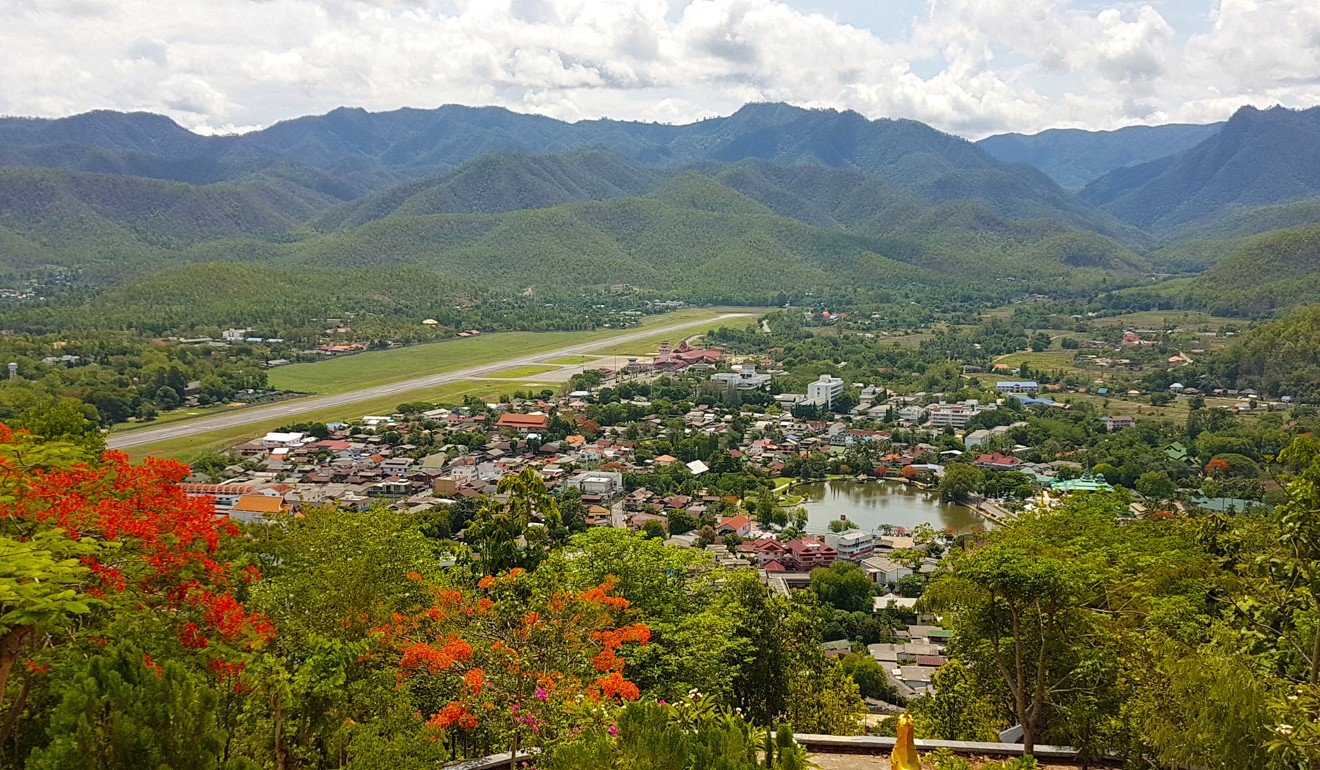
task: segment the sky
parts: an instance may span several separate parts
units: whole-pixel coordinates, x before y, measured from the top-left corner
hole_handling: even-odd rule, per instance
[[[855,110],[871,118],[912,118],[972,139],[1005,131],[1032,132],[1054,127],[1109,129],[1136,123],[1207,122],[1225,119],[1240,105],[1306,107],[1320,104],[1320,0],[1159,0],[1105,3],[1098,0],[0,0],[0,114],[55,117],[101,108],[164,113],[190,129],[210,133],[243,131],[345,105],[377,110],[447,104],[496,105],[572,121],[599,117],[679,123],[730,113],[746,102],[764,101]]]

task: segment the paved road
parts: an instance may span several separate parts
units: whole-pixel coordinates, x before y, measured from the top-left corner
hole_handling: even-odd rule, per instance
[[[175,439],[264,420],[296,417],[304,413],[485,376],[513,367],[532,364],[540,360],[564,356],[588,354],[593,350],[699,326],[710,322],[746,316],[740,313],[725,313],[714,318],[643,329],[603,340],[595,340],[553,350],[518,356],[487,364],[408,379],[337,394],[303,398],[160,426],[110,434],[106,441],[110,448],[121,449]]]

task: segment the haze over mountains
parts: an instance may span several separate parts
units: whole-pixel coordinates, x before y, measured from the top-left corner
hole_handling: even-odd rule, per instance
[[[1081,292],[1147,283],[1154,272],[1203,269],[1259,233],[1315,222],[1320,184],[1320,110],[1244,109],[1223,125],[1130,127],[1110,132],[1052,131],[1033,136],[1003,135],[972,143],[909,120],[869,120],[856,113],[752,103],[730,116],[680,126],[600,120],[571,123],[494,108],[449,107],[376,113],[344,108],[238,136],[201,137],[158,115],[98,112],[55,120],[0,118],[0,259],[4,271],[37,275],[50,264],[74,269],[89,286],[119,283],[197,263],[249,262],[257,269],[425,269],[476,285],[569,291],[625,285],[684,298],[759,301],[784,293],[905,292],[991,296],[1027,290]],[[1320,235],[1305,231],[1287,241],[1290,255]]]

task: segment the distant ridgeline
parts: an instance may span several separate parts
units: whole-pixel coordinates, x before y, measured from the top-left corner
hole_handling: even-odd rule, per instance
[[[868,120],[857,113],[752,103],[730,116],[677,126],[604,120],[571,123],[499,109],[455,106],[377,113],[345,108],[238,136],[201,137],[158,115],[101,111],[55,120],[0,118],[0,289],[58,280],[60,298],[0,310],[0,323],[11,328],[55,327],[90,312],[114,328],[245,322],[254,307],[306,293],[322,303],[372,305],[416,287],[446,294],[534,289],[541,297],[628,290],[644,296],[706,302],[778,303],[814,297],[839,302],[981,304],[1034,292],[1077,298],[1149,283],[1160,274],[1197,272],[1248,245],[1281,265],[1290,282],[1310,276],[1312,262],[1298,262],[1291,237],[1250,241],[1264,232],[1320,222],[1320,111],[1242,110],[1225,124],[992,137],[975,144],[909,120]],[[1298,301],[1293,292],[1236,301],[1231,283],[1225,299],[1196,287],[1140,300],[1198,304],[1204,296],[1226,311],[1256,314]]]

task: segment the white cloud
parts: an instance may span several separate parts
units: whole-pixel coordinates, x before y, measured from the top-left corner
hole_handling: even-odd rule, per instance
[[[1135,121],[1220,120],[1241,104],[1307,106],[1320,102],[1320,4],[1310,0],[1222,0],[1196,30],[1178,30],[1158,9],[1197,0],[1074,4],[1065,0],[932,0],[910,29],[875,31],[794,7],[792,0],[172,0],[13,0],[0,35],[0,113],[54,116],[95,108],[152,110],[169,114],[185,125],[211,131],[253,126],[345,105],[379,109],[447,103],[496,104],[572,119],[605,116],[678,122],[729,112],[748,100],[772,100],[855,109],[871,117],[910,117],[965,135],[1063,125],[1107,128]]]

